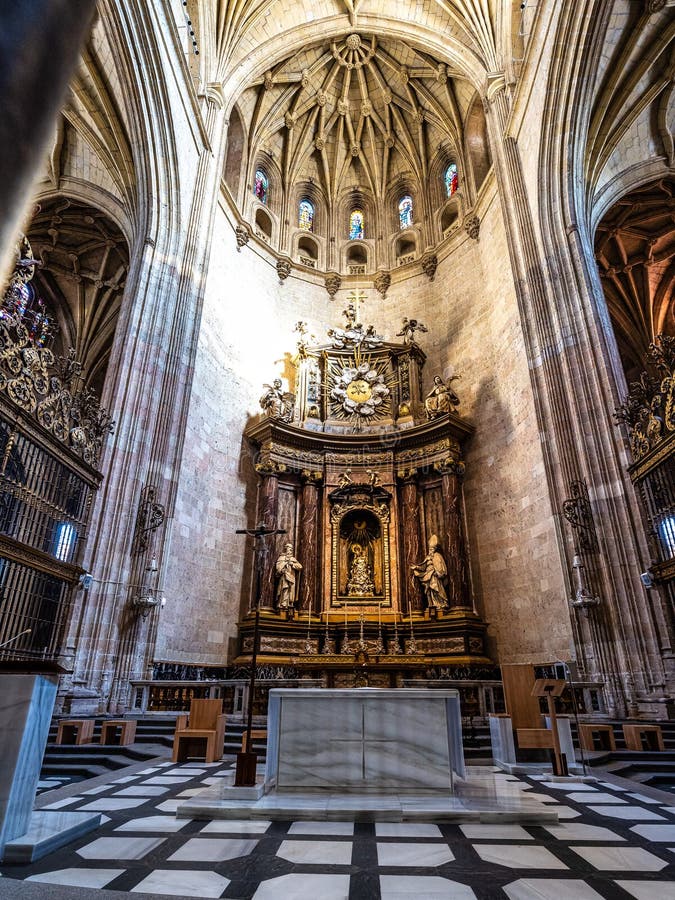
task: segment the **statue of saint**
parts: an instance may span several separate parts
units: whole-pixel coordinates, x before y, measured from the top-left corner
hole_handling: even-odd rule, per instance
[[[437,535],[432,535],[429,541],[427,557],[420,564],[411,566],[413,573],[419,580],[424,591],[428,607],[434,607],[438,609],[448,608],[448,600],[445,588],[444,581],[447,574],[447,569],[445,561],[440,551],[440,544]]]
[[[292,543],[286,543],[283,551],[276,561],[275,567],[278,578],[276,597],[278,609],[289,609],[294,608],[296,600],[296,572],[304,568],[293,555],[293,547]]]
[[[451,383],[461,377],[455,374],[445,382],[438,374],[434,378],[434,386],[427,396],[424,403],[425,407],[425,411],[428,419],[433,419],[451,411],[451,407],[457,407],[460,402],[458,397],[450,387]]]
[[[263,386],[267,389],[260,399],[260,406],[264,410],[265,414],[271,417],[280,418],[285,421],[290,421],[293,414],[295,399],[295,395],[289,392],[282,391],[282,379],[276,378],[271,385],[266,384]]]
[[[374,587],[366,549],[357,543],[353,543],[350,549],[352,556],[349,573],[349,580],[347,586],[347,592],[349,596],[369,596],[374,594]]]

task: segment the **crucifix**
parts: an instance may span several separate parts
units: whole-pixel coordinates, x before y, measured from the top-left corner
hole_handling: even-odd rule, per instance
[[[235,786],[255,786],[256,778],[257,754],[251,750],[251,738],[259,632],[259,612],[260,608],[262,576],[267,550],[266,539],[269,535],[286,534],[286,529],[267,528],[264,523],[260,523],[253,529],[239,529],[234,533],[245,534],[254,538],[254,574],[255,578],[254,599],[255,612],[247,713],[246,739],[244,744],[245,750],[237,754],[235,781]]]
[[[360,310],[361,304],[366,302],[367,297],[366,292],[362,289],[358,289],[355,288],[347,295],[347,299],[349,306],[353,307],[355,314],[355,324],[360,324],[361,321],[360,316]]]

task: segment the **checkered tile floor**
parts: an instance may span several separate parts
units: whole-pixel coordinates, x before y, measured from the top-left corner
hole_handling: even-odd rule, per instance
[[[424,900],[509,898],[513,900],[585,900],[631,898],[642,900],[675,900],[675,804],[666,807],[650,797],[603,782],[562,784],[539,779],[498,775],[559,809],[560,824],[542,827],[516,825],[408,823],[194,821],[174,818],[176,805],[231,769],[231,763],[179,765],[164,762],[87,790],[85,781],[77,796],[55,801],[44,808],[100,811],[105,819],[99,830],[27,867],[2,866],[2,877],[58,884],[98,889],[210,898],[220,897],[244,900]]]

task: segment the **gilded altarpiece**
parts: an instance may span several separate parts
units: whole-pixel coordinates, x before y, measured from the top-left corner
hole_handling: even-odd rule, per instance
[[[272,539],[262,559],[259,663],[282,666],[328,685],[363,684],[397,686],[438,666],[490,667],[485,648],[485,624],[475,610],[467,558],[462,493],[462,444],[473,434],[473,427],[457,413],[458,397],[439,375],[423,391],[425,356],[405,321],[400,344],[388,343],[371,327],[362,325],[352,304],[345,312],[347,326],[328,330],[329,343],[312,344],[300,322],[295,383],[286,387],[276,378],[261,399],[264,415],[251,422],[245,432],[255,454],[258,477],[257,522],[286,530]],[[240,650],[235,665],[251,661],[253,596],[240,622]]]

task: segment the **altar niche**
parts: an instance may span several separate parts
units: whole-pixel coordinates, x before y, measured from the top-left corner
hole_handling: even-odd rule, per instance
[[[330,546],[331,558],[331,607],[376,603],[384,607],[391,607],[391,569],[389,543],[392,494],[383,489],[361,484],[348,484],[331,492],[328,496],[330,508],[331,538]]]

